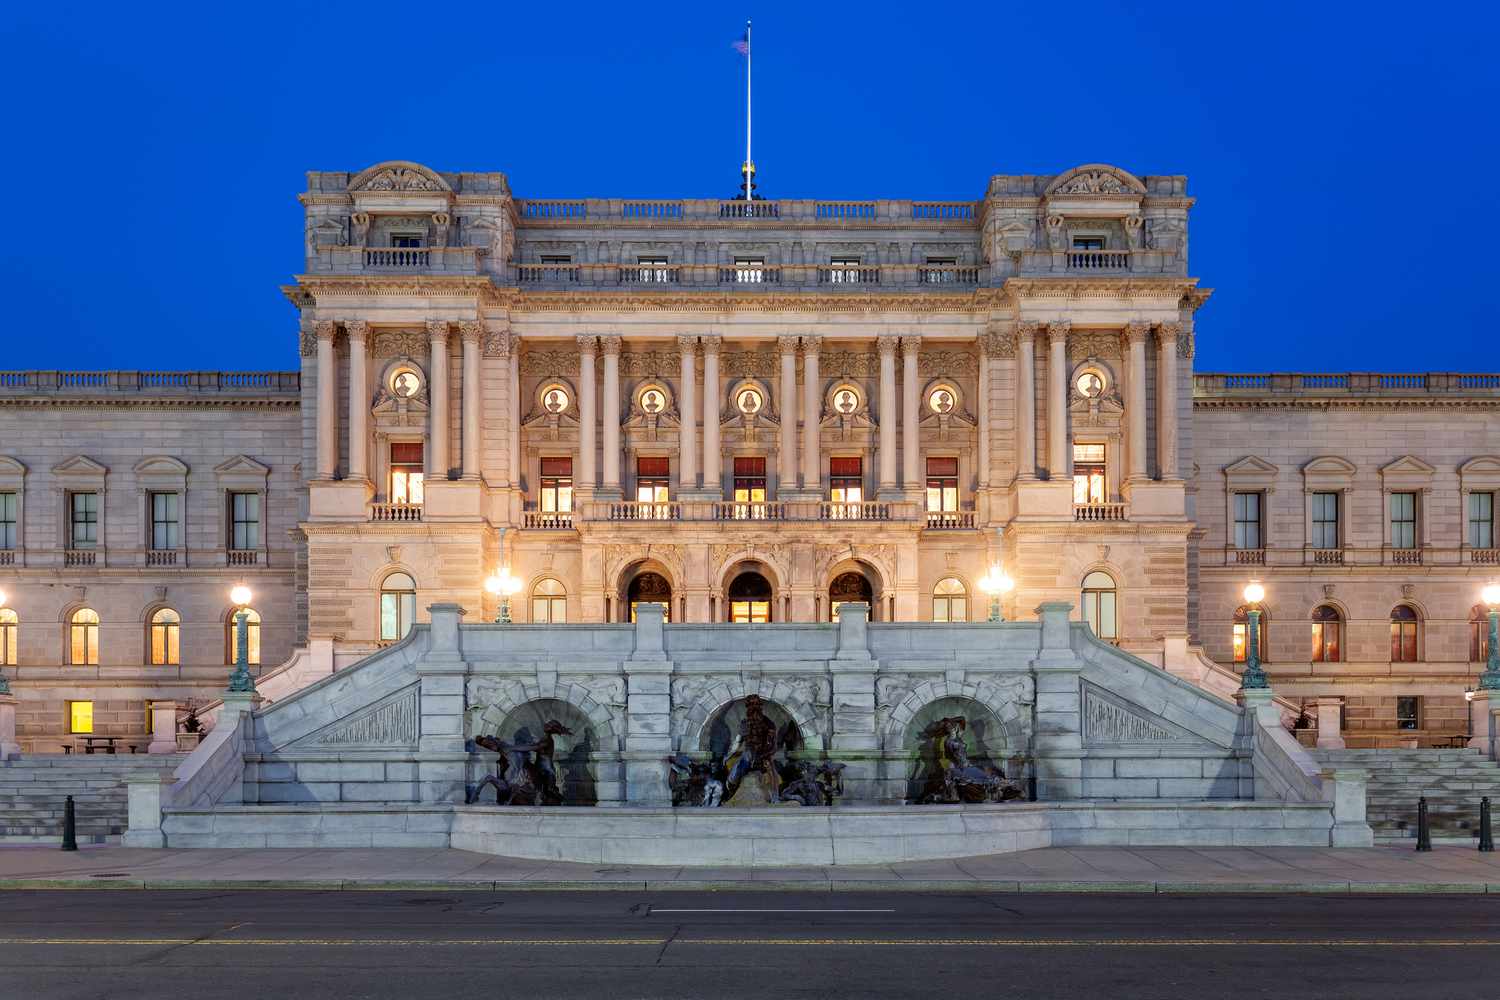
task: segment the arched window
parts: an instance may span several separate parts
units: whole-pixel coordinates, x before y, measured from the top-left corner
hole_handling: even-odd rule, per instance
[[[0,608],[0,665],[17,665],[18,617],[16,611],[6,608]]]
[[[261,636],[261,617],[253,608],[245,608],[247,631],[248,664],[257,665],[261,662],[260,640]],[[236,618],[240,609],[235,609],[230,612],[227,624],[227,647],[226,663],[231,664],[235,663],[236,641]]]
[[[1489,631],[1488,610],[1485,605],[1479,604],[1472,608],[1469,620],[1470,626],[1470,662],[1481,663],[1488,661],[1489,651]]]
[[[150,623],[150,664],[155,665],[175,665],[180,663],[180,615],[170,608],[161,608],[153,614]]]
[[[968,620],[967,597],[963,582],[952,577],[940,580],[934,588],[932,621],[937,622],[962,622]]]
[[[382,641],[394,641],[404,638],[411,629],[415,616],[415,583],[407,573],[397,572],[386,577],[381,586],[380,610],[381,614],[381,628],[380,637]]]
[[[1099,639],[1108,642],[1117,641],[1118,635],[1116,583],[1110,575],[1101,571],[1093,571],[1086,575],[1082,583],[1082,605],[1084,619]]]
[[[845,603],[865,603],[871,605],[870,618],[874,618],[873,588],[868,578],[861,573],[855,572],[844,572],[834,579],[829,588],[829,599],[830,621],[837,621],[839,609]]]
[[[532,596],[532,607],[531,622],[536,623],[560,624],[567,622],[567,610],[566,591],[562,584],[555,579],[548,578],[538,582],[534,588]]]
[[[1313,610],[1311,631],[1312,645],[1311,658],[1313,662],[1339,662],[1341,658],[1342,619],[1337,609],[1327,605],[1321,605]]]
[[[69,631],[69,663],[73,665],[97,665],[99,661],[99,615],[91,608],[81,608],[73,613],[70,620]]]
[[[1416,662],[1419,658],[1419,641],[1420,619],[1415,609],[1408,605],[1398,605],[1392,609],[1390,619],[1391,649],[1391,662]]]
[[[1245,662],[1247,654],[1248,614],[1248,607],[1243,605],[1236,610],[1233,621],[1233,662]],[[1269,651],[1266,640],[1267,616],[1262,608],[1259,620],[1257,639],[1258,658],[1263,662],[1267,660]]]
[[[665,606],[664,622],[669,622],[671,614],[671,585],[661,574],[648,571],[640,574],[631,581],[627,589],[627,599],[630,623],[636,622],[636,607],[642,603],[659,603]]]
[[[728,590],[730,621],[738,623],[765,623],[771,620],[772,587],[762,574],[754,572],[743,572],[732,581]]]

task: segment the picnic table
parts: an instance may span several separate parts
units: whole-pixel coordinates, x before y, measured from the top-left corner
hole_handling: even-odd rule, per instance
[[[106,748],[104,752],[111,754],[116,754],[116,743],[125,741],[126,737],[95,735],[84,735],[79,738],[83,744],[84,753],[89,754],[95,753],[97,747],[102,746]],[[136,752],[138,744],[128,744],[132,753]]]

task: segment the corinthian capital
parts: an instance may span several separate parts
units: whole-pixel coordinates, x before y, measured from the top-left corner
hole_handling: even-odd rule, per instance
[[[777,337],[777,343],[780,353],[784,355],[789,354],[795,354],[798,348],[799,340],[797,336],[782,335]]]
[[[449,323],[445,320],[429,320],[426,324],[427,333],[430,340],[436,342],[446,342],[449,335]]]
[[[1071,331],[1071,320],[1060,320],[1047,323],[1047,330],[1050,341],[1054,344],[1060,342],[1065,343]]]
[[[714,354],[718,354],[722,345],[722,337],[718,335],[706,335],[701,338],[702,349],[705,355]]]
[[[1017,322],[1017,332],[1019,337],[1026,340],[1033,340],[1043,328],[1044,324],[1038,321],[1028,320]]]
[[[880,356],[893,356],[896,352],[901,342],[901,337],[893,335],[884,335],[877,338],[877,345]]]
[[[809,336],[801,339],[802,353],[806,356],[818,356],[820,352],[821,342],[821,338]]]
[[[369,331],[369,325],[367,321],[363,320],[349,320],[344,323],[346,334],[351,342],[363,342],[368,339]]]
[[[678,335],[677,342],[680,350],[689,356],[696,352],[698,345],[698,337],[695,335]]]
[[[319,320],[314,323],[314,332],[317,339],[331,341],[335,338],[337,330],[337,326],[335,322],[330,320]]]
[[[1158,338],[1163,344],[1167,344],[1177,340],[1181,334],[1183,325],[1179,322],[1165,322],[1157,324],[1157,334]]]
[[[622,347],[622,338],[617,335],[603,335],[599,339],[604,355],[614,355],[618,356]]]
[[[920,351],[921,338],[917,335],[908,334],[901,336],[900,341],[903,355],[909,357],[916,357]]]
[[[1150,324],[1140,321],[1132,321],[1125,325],[1125,336],[1128,342],[1132,344],[1144,342],[1149,335]]]
[[[458,325],[461,339],[466,343],[481,344],[484,333],[484,328],[482,323],[478,321],[460,321]]]
[[[591,357],[596,353],[598,340],[597,335],[578,335],[576,338],[577,345],[581,354]]]

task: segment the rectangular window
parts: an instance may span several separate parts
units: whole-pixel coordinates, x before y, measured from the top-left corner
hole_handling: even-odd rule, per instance
[[[830,459],[830,501],[857,504],[863,500],[863,491],[862,456],[834,457]]]
[[[540,496],[540,510],[545,513],[564,513],[572,511],[573,491],[572,464],[571,457],[543,457],[541,461]]]
[[[73,734],[92,734],[94,730],[93,725],[93,701],[70,701],[69,706],[69,731]]]
[[[179,536],[179,495],[175,493],[163,493],[159,492],[150,494],[151,516],[151,548],[158,550],[169,550],[178,548]]]
[[[71,508],[70,547],[77,549],[94,547],[97,543],[98,513],[98,493],[72,493],[70,502]]]
[[[859,281],[859,266],[861,261],[859,257],[837,256],[830,258],[829,283],[853,283]]]
[[[1105,249],[1105,237],[1097,235],[1072,236],[1072,248],[1077,251],[1101,251]]]
[[[1339,494],[1332,492],[1319,492],[1312,495],[1312,547],[1319,549],[1335,549],[1339,547]]]
[[[571,256],[566,254],[541,254],[539,259],[542,264],[571,264]]]
[[[1410,491],[1390,494],[1391,546],[1398,549],[1413,549],[1417,547],[1416,517],[1416,494]]]
[[[958,508],[958,458],[951,457],[931,457],[927,459],[927,480],[926,484],[927,508],[928,512],[956,512]]]
[[[655,505],[649,511],[649,516],[662,517],[668,516],[668,510],[665,506],[669,500],[670,459],[666,457],[640,456],[637,461],[636,499],[639,503]]]
[[[1415,730],[1420,728],[1420,697],[1414,696],[1405,696],[1396,698],[1396,725],[1398,729],[1407,730]]]
[[[1476,549],[1489,549],[1494,547],[1494,492],[1475,492],[1469,494],[1468,513],[1470,547]],[[0,533],[3,533],[3,521],[0,521]],[[0,504],[3,504],[3,495],[0,495]]]
[[[390,244],[392,248],[421,248],[423,245],[423,236],[411,233],[393,233],[390,238]]]
[[[390,447],[390,459],[391,481],[389,497],[391,503],[419,505],[424,501],[424,447],[422,442],[391,442]]]
[[[0,492],[0,550],[8,550],[16,548],[18,539],[17,531],[18,523],[18,498],[15,492]]]
[[[1233,499],[1234,509],[1234,547],[1240,549],[1259,549],[1263,547],[1262,515],[1262,494],[1258,492],[1236,492]]]
[[[259,493],[237,492],[230,494],[231,516],[231,527],[230,548],[236,550],[249,550],[259,548],[261,535],[260,512],[260,497]]]
[[[734,267],[735,283],[762,283],[765,279],[764,257],[736,257]]]
[[[925,258],[926,267],[920,271],[920,280],[924,283],[952,283],[957,275],[953,269],[957,264],[957,257],[939,257],[929,256]]]
[[[663,283],[668,281],[667,258],[660,256],[640,256],[638,260],[638,268],[637,277],[639,282],[648,282]]]
[[[736,505],[733,515],[738,519],[766,517],[765,505],[767,493],[766,458],[752,457],[734,457],[733,468],[733,499]]]
[[[1073,488],[1075,504],[1095,504],[1107,502],[1106,469],[1106,445],[1102,443],[1075,443],[1073,447]]]

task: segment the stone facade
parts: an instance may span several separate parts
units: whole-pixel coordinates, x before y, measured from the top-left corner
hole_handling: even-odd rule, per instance
[[[205,698],[222,683],[228,586],[244,577],[262,617],[262,690],[274,699],[396,640],[435,603],[456,603],[484,622],[500,611],[483,581],[503,567],[520,584],[509,609],[516,622],[622,623],[638,600],[665,601],[670,622],[827,622],[840,601],[868,601],[875,622],[984,621],[990,605],[979,581],[998,566],[1016,583],[1000,610],[1022,620],[1046,601],[1085,606],[1104,638],[1153,663],[1234,686],[1229,643],[1236,594],[1252,574],[1267,585],[1271,672],[1280,694],[1345,696],[1348,725],[1377,740],[1400,737],[1397,698],[1419,695],[1423,736],[1462,718],[1468,614],[1488,559],[1458,543],[1465,492],[1483,492],[1500,467],[1494,382],[1445,376],[1194,376],[1195,313],[1210,296],[1187,271],[1187,181],[1091,163],[1055,176],[994,176],[975,202],[520,199],[500,173],[444,173],[396,161],[355,173],[311,172],[304,194],[306,268],[283,292],[298,311],[299,372],[277,374],[0,373],[0,493],[17,496],[18,545],[0,551],[0,584],[17,616],[18,739],[31,750],[68,742],[68,701],[93,701],[95,731],[144,736],[147,700]],[[1325,481],[1350,492],[1338,564],[1306,548],[1300,497]],[[1297,667],[1309,613],[1331,586],[1348,624],[1345,661]],[[1380,497],[1409,483],[1422,496],[1420,562],[1381,541]],[[1419,661],[1398,666],[1379,656],[1384,617],[1397,600],[1421,609]],[[1247,556],[1226,542],[1233,491],[1265,492],[1266,544]],[[225,496],[263,488],[260,552],[233,551]],[[151,494],[182,489],[181,541],[171,558],[149,546]],[[101,613],[99,665],[71,665],[63,644],[70,614],[87,603]],[[150,616],[165,605],[181,613],[181,666],[149,666]],[[68,544],[70,493],[100,495],[99,541],[87,552]],[[1209,774],[1110,776],[1212,782]]]

